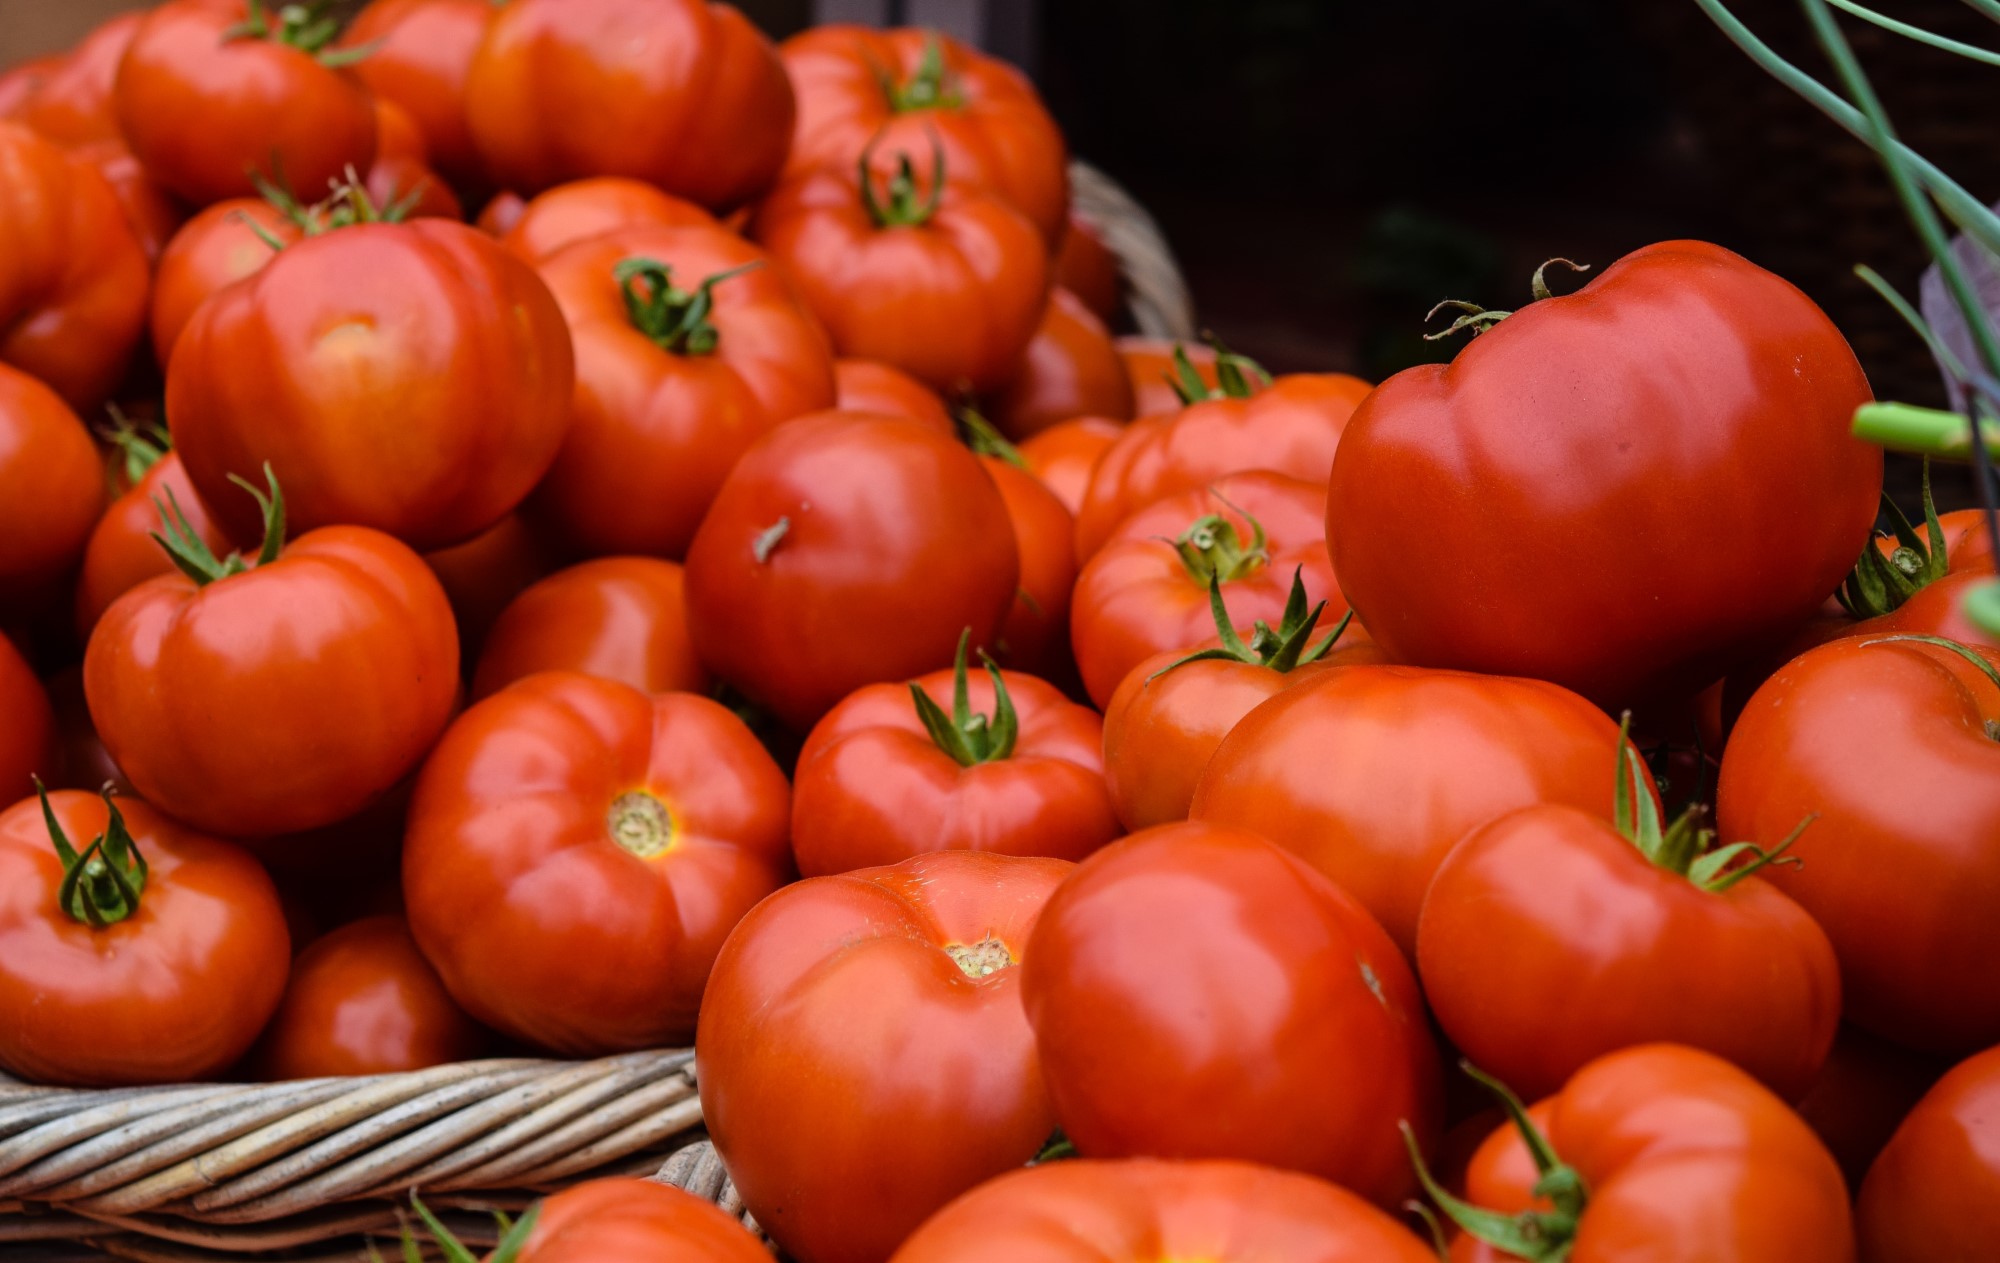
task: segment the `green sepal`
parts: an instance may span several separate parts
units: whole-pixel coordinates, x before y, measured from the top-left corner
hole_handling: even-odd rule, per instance
[[[1701,825],[1706,812],[1702,806],[1691,806],[1663,830],[1657,805],[1647,787],[1644,761],[1629,739],[1630,712],[1621,717],[1618,739],[1618,774],[1614,794],[1614,824],[1618,831],[1655,866],[1681,876],[1711,893],[1721,893],[1751,875],[1773,865],[1799,866],[1801,861],[1786,854],[1816,816],[1808,815],[1779,846],[1768,850],[1748,841],[1715,847],[1716,832]],[[1750,863],[1735,868],[1730,867],[1745,856],[1753,857]]]
[[[920,226],[929,222],[938,211],[945,187],[946,165],[943,147],[934,133],[930,138],[932,157],[932,181],[927,195],[919,197],[912,158],[906,151],[898,155],[897,168],[888,179],[884,193],[878,195],[872,168],[872,157],[881,138],[880,133],[864,147],[858,162],[858,188],[863,205],[875,226],[882,228]]]
[[[934,32],[926,32],[924,47],[917,67],[908,81],[897,85],[887,74],[877,71],[892,110],[901,113],[930,109],[958,109],[964,105],[955,80],[944,62],[942,39]]]
[[[1259,666],[1283,673],[1320,660],[1342,636],[1355,616],[1351,609],[1345,612],[1336,626],[1316,643],[1310,639],[1327,606],[1324,600],[1308,608],[1301,567],[1297,567],[1279,627],[1275,630],[1262,620],[1254,622],[1252,638],[1247,644],[1236,630],[1223,601],[1220,577],[1212,572],[1209,577],[1209,602],[1220,645],[1214,648],[1195,651],[1173,661],[1147,677],[1146,684],[1178,668],[1197,661],[1228,660]]]
[[[662,350],[681,355],[704,355],[714,352],[719,342],[719,332],[709,319],[714,307],[714,288],[723,282],[763,266],[756,260],[705,278],[693,293],[673,285],[670,266],[642,255],[621,260],[612,272],[621,290],[628,318],[634,327]]]
[[[1438,341],[1449,338],[1469,328],[1475,337],[1490,330],[1515,313],[1510,310],[1490,310],[1465,300],[1447,299],[1436,304],[1423,318],[1426,324],[1447,308],[1461,313],[1446,329],[1423,335],[1425,341]],[[1531,302],[1544,300],[1553,296],[1546,277],[1548,268],[1559,263],[1578,273],[1590,270],[1590,265],[1577,263],[1566,258],[1556,257],[1544,261],[1531,276]]]
[[[1251,528],[1252,539],[1246,548],[1237,527],[1221,514],[1209,514],[1195,520],[1171,542],[1188,573],[1198,581],[1206,582],[1214,577],[1225,583],[1253,574],[1269,562],[1268,536],[1260,521],[1238,508],[1238,513]],[[1212,489],[1216,498],[1229,507],[1237,508]]]
[[[1172,368],[1165,378],[1184,405],[1210,400],[1247,398],[1274,383],[1271,374],[1252,358],[1233,352],[1213,333],[1205,335],[1205,341],[1215,353],[1217,385],[1212,388],[1205,383],[1187,353],[1184,344],[1176,343],[1171,356]]]
[[[127,486],[136,486],[171,448],[171,438],[166,428],[156,421],[142,425],[134,422],[114,403],[106,403],[106,410],[111,419],[111,424],[98,429],[99,437],[112,447],[114,460]]]
[[[137,913],[149,876],[149,867],[114,800],[112,788],[107,784],[100,792],[108,811],[107,828],[79,852],[71,843],[52,809],[43,781],[33,777],[46,828],[64,872],[57,893],[58,907],[70,918],[100,931]]]
[[[966,446],[976,454],[994,457],[1023,470],[1029,470],[1028,462],[1017,447],[1003,436],[995,426],[973,407],[966,405],[956,409],[954,415]]]
[[[1872,534],[1855,566],[1835,596],[1848,615],[1858,620],[1889,614],[1902,606],[1910,597],[1947,573],[1948,566],[1944,536],[1931,491],[1930,462],[1926,457],[1922,467],[1922,492],[1924,535],[1920,535],[1886,492],[1881,495],[1882,508],[1898,546],[1885,556]]]
[[[289,46],[311,55],[324,66],[339,68],[355,64],[375,52],[379,43],[344,49],[328,48],[342,27],[341,18],[328,12],[329,0],[298,0],[280,5],[274,15],[264,0],[248,0],[246,18],[224,30],[223,42],[254,39],[265,40]]]
[[[1051,1135],[1028,1165],[1040,1165],[1052,1162],[1074,1159],[1080,1156],[1074,1144],[1059,1127]]]
[[[529,1208],[518,1221],[510,1221],[505,1214],[495,1211],[494,1217],[501,1231],[500,1241],[484,1263],[515,1263],[539,1219],[540,1208],[538,1204]],[[480,1257],[459,1240],[413,1191],[411,1195],[412,1206],[431,1239],[448,1263],[480,1263]],[[406,1224],[401,1236],[401,1249],[404,1263],[425,1263],[425,1253]],[[371,1256],[380,1259],[370,1243]]]
[[[963,768],[1010,758],[1018,742],[1019,729],[1018,716],[999,666],[982,650],[979,654],[995,686],[995,708],[992,716],[972,712],[969,697],[968,656],[972,630],[968,627],[962,634],[955,655],[953,709],[949,716],[914,680],[909,685],[917,715],[934,743]]]
[[[232,472],[228,479],[257,499],[263,521],[263,540],[255,560],[246,561],[240,552],[233,551],[225,558],[218,558],[200,537],[177,502],[172,488],[166,488],[166,504],[155,498],[153,503],[161,516],[163,531],[150,533],[152,538],[166,551],[174,566],[199,587],[274,561],[281,555],[286,533],[285,507],[281,489],[268,461],[264,466],[268,494]]]

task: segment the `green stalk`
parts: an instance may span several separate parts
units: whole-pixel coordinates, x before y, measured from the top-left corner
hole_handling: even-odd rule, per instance
[[[1987,65],[2000,66],[2000,53],[1948,38],[1876,12],[1852,0],[1827,0],[1830,4],[1853,16],[1890,32],[1929,46]]]

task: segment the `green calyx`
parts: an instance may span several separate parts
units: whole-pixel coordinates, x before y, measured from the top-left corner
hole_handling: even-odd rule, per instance
[[[932,176],[928,193],[919,194],[912,157],[906,152],[898,155],[897,169],[888,179],[882,191],[878,193],[871,162],[879,136],[864,148],[858,163],[858,188],[863,205],[875,226],[882,228],[920,226],[929,222],[939,210],[945,185],[945,156],[936,136],[932,137]]]
[[[311,55],[323,65],[338,68],[358,63],[377,50],[374,44],[346,49],[329,48],[342,26],[339,16],[327,12],[330,0],[309,0],[305,3],[282,4],[273,11],[264,0],[248,0],[246,19],[224,30],[223,42],[256,39],[282,44]]]
[[[949,716],[915,681],[909,685],[918,716],[934,743],[964,768],[1005,759],[1012,755],[1018,738],[1018,717],[999,667],[982,649],[979,654],[994,684],[996,701],[992,717],[972,712],[969,701],[968,664],[971,631],[968,627],[962,634],[955,657],[953,710]]]
[[[762,266],[758,260],[706,277],[692,293],[673,286],[670,266],[649,258],[632,256],[615,265],[614,276],[621,288],[628,317],[635,328],[666,352],[681,355],[706,355],[716,351],[720,331],[709,321],[714,309],[714,289],[721,283]]]
[[[1644,762],[1629,738],[1630,713],[1621,719],[1618,746],[1618,768],[1614,798],[1614,827],[1654,865],[1683,877],[1705,890],[1719,894],[1763,869],[1775,865],[1800,866],[1801,860],[1786,854],[1817,817],[1808,814],[1778,846],[1767,850],[1753,843],[1741,842],[1715,847],[1716,832],[1702,826],[1704,808],[1692,806],[1663,830],[1657,805],[1647,786]]]
[[[98,430],[99,436],[112,447],[114,467],[126,486],[136,486],[172,446],[167,428],[157,422],[141,425],[130,420],[116,404],[106,404],[111,424]]]
[[[1285,673],[1323,658],[1349,626],[1354,616],[1350,608],[1328,634],[1314,644],[1310,638],[1326,607],[1324,599],[1308,609],[1301,568],[1297,568],[1279,627],[1275,630],[1262,620],[1255,621],[1252,639],[1246,644],[1234,628],[1223,601],[1220,576],[1211,574],[1209,584],[1210,605],[1221,646],[1188,654],[1147,677],[1147,683],[1189,663],[1213,660],[1236,661]]]
[[[1888,614],[1901,607],[1913,595],[1948,572],[1945,541],[1932,496],[1929,458],[1924,459],[1922,472],[1923,534],[1920,538],[1912,524],[1885,491],[1882,495],[1882,506],[1898,545],[1885,556],[1872,534],[1853,570],[1835,595],[1844,610],[1857,620]]]
[[[58,905],[71,919],[99,930],[134,916],[149,875],[149,867],[129,831],[108,784],[101,792],[109,814],[106,829],[79,852],[73,847],[52,810],[44,784],[37,776],[34,781],[49,836],[63,867],[63,878],[58,889]]]
[[[308,238],[358,224],[403,223],[422,197],[421,186],[386,204],[378,205],[353,167],[349,167],[324,200],[309,205],[301,203],[285,184],[281,172],[273,179],[253,170],[249,175],[259,195]],[[288,244],[245,214],[239,220],[273,252],[281,252]]]
[[[217,558],[212,549],[202,540],[181,509],[171,488],[167,488],[165,505],[155,498],[155,507],[161,513],[163,532],[152,532],[152,538],[166,551],[175,567],[200,587],[275,561],[282,551],[286,530],[283,494],[268,461],[263,467],[269,495],[234,473],[229,479],[257,499],[263,518],[263,540],[257,557],[248,561],[238,552],[232,552],[225,558]]]
[[[1426,341],[1440,341],[1470,328],[1474,336],[1487,332],[1515,313],[1508,310],[1489,310],[1468,301],[1447,299],[1437,304],[1424,316],[1427,324],[1443,310],[1455,310],[1461,313],[1446,329],[1423,335]],[[1545,260],[1531,276],[1531,302],[1551,298],[1553,294],[1547,282],[1547,270],[1557,263],[1579,273],[1588,271],[1591,266],[1560,257]]]
[[[1025,471],[1030,467],[1019,449],[1002,435],[996,427],[975,409],[968,405],[955,410],[954,416],[966,446],[976,454],[995,458]]]
[[[412,1207],[421,1221],[436,1250],[447,1263],[481,1263],[481,1257],[466,1246],[413,1192],[411,1196]],[[494,1212],[502,1235],[492,1254],[484,1256],[484,1263],[514,1263],[520,1256],[539,1216],[539,1205],[531,1208],[518,1220],[510,1222],[505,1215]],[[415,1234],[406,1224],[401,1235],[401,1252],[404,1263],[425,1263],[431,1256],[416,1239]],[[368,1248],[372,1260],[381,1263],[380,1255],[371,1242]]]
[[[1589,1196],[1580,1174],[1560,1160],[1519,1099],[1507,1087],[1466,1062],[1461,1062],[1462,1070],[1495,1095],[1522,1138],[1539,1174],[1531,1192],[1550,1203],[1550,1208],[1505,1215],[1471,1205],[1447,1192],[1430,1174],[1408,1122],[1401,1123],[1405,1144],[1421,1186],[1433,1202],[1462,1232],[1505,1253],[1533,1263],[1560,1263],[1569,1258]]]
[[[1167,376],[1167,381],[1185,406],[1208,400],[1247,398],[1272,384],[1272,376],[1253,359],[1231,351],[1211,333],[1206,340],[1216,353],[1216,386],[1212,388],[1202,379],[1182,344],[1175,345],[1172,357],[1172,370]]]
[[[878,72],[878,76],[893,112],[900,113],[936,109],[958,110],[964,104],[956,79],[945,65],[943,41],[934,33],[927,33],[923,50],[917,67],[909,79],[897,84],[885,73]]]
[[[1270,561],[1267,534],[1258,520],[1247,513],[1241,513],[1252,532],[1252,539],[1246,548],[1237,527],[1221,514],[1210,514],[1198,519],[1171,542],[1187,571],[1199,582],[1206,584],[1212,581],[1225,583],[1249,576],[1262,569]]]

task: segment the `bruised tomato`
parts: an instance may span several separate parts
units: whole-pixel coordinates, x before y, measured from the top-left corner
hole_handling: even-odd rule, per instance
[[[486,698],[514,681],[541,671],[573,671],[618,681],[648,693],[707,691],[710,682],[693,651],[688,624],[683,569],[675,562],[645,557],[614,557],[588,561],[546,577],[520,593],[495,622],[473,678],[473,698]]]

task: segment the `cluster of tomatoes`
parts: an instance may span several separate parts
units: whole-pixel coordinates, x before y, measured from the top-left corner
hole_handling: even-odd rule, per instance
[[[1665,242],[1509,314],[1460,305],[1473,340],[1453,362],[1370,384],[1337,373],[1276,376],[1231,351],[1116,339],[1117,265],[1069,205],[1063,137],[1019,73],[937,35],[825,27],[775,46],[728,6],[679,0],[376,0],[346,31],[311,5],[173,0],[0,78],[0,625],[0,1069],[35,1082],[91,1086],[395,1072],[512,1049],[581,1057],[694,1043],[706,1122],[748,1210],[799,1263],[1030,1259],[1431,1259],[1411,1198],[1460,1260],[1974,1260],[2000,1226],[2000,651],[1962,618],[1959,595],[1994,567],[1994,535],[1975,514],[1933,514],[1875,537],[1883,458],[1847,427],[1869,389],[1845,340],[1801,292],[1718,246]],[[662,1185],[605,1181],[557,1195],[505,1245],[520,1260],[768,1257],[722,1213]],[[1500,1102],[1442,1069],[1451,1048]]]

